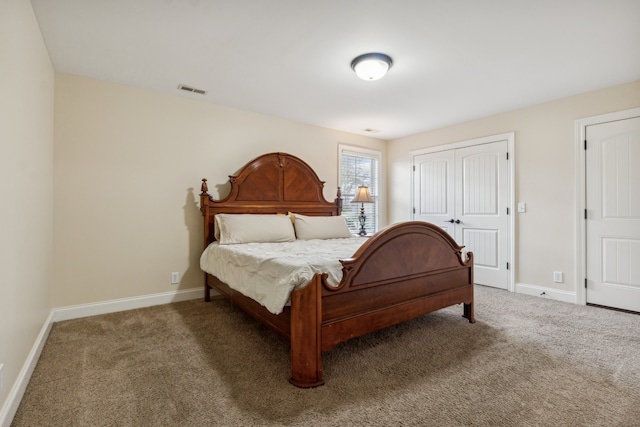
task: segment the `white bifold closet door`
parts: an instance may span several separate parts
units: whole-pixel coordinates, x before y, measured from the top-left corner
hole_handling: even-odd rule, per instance
[[[474,278],[476,283],[506,289],[509,282],[509,222],[508,218],[509,194],[508,159],[508,142],[506,140],[418,155],[414,157],[414,219],[426,221],[436,224],[444,229],[459,243],[474,253]]]

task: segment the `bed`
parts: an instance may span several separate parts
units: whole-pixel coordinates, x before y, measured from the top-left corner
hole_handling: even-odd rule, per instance
[[[469,322],[474,323],[473,253],[467,252],[439,227],[426,222],[411,221],[392,225],[367,238],[363,242],[351,257],[341,260],[342,278],[337,285],[329,285],[326,272],[314,274],[307,285],[290,293],[289,304],[279,314],[275,314],[256,301],[233,289],[213,274],[205,273],[204,300],[210,302],[212,289],[290,342],[291,383],[303,389],[323,385],[322,354],[344,341],[453,305],[462,304],[462,314]],[[307,163],[292,155],[284,153],[268,153],[254,159],[229,178],[231,189],[227,198],[216,200],[208,193],[207,179],[202,179],[200,207],[204,220],[204,248],[216,240],[215,216],[221,214],[278,214],[287,215],[291,212],[306,216],[340,216],[343,204],[339,187],[334,202],[327,201],[323,194],[324,183]]]

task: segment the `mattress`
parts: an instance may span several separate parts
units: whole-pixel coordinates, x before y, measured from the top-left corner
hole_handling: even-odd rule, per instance
[[[252,243],[221,245],[215,242],[207,246],[200,259],[200,267],[206,272],[215,276],[233,289],[258,302],[275,315],[282,312],[289,299],[291,292],[307,285],[316,273],[327,273],[327,283],[335,287],[342,279],[342,266],[339,260],[351,258],[357,250],[367,240],[359,237],[351,238],[302,240],[279,243]]]

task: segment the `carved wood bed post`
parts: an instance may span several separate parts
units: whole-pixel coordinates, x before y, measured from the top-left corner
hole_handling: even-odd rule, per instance
[[[335,201],[338,211],[338,216],[342,214],[342,209],[343,203],[341,191],[341,189],[338,185],[337,189],[337,193]]]
[[[470,277],[469,282],[471,285],[470,290],[472,294],[471,303],[464,303],[463,313],[463,317],[467,318],[470,323],[475,323],[474,310],[474,300],[473,296],[474,290],[474,270],[472,267],[470,270]],[[468,258],[467,262],[473,264],[473,254],[471,251],[467,254]]]
[[[326,274],[316,274],[311,282],[303,288],[293,292],[291,296],[291,316],[290,320],[291,330],[291,360],[292,376],[289,382],[297,387],[306,388],[316,387],[324,384],[322,377],[321,330],[322,324],[322,281],[326,279]]]
[[[210,197],[208,190],[207,179],[203,178],[202,180],[200,198],[200,209],[202,214],[205,218],[204,225],[204,236],[205,248],[209,241],[210,232],[209,227],[209,221],[205,220],[209,217],[208,214],[208,209]],[[207,274],[205,271],[204,276],[204,298],[205,302],[210,302],[210,289],[207,283]]]

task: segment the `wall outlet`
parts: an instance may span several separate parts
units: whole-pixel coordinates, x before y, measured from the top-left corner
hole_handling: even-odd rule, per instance
[[[563,283],[563,272],[554,271],[553,274],[553,281],[557,283]]]
[[[171,275],[171,284],[179,284],[179,280],[180,280],[179,276],[180,276],[179,272],[172,272]]]

